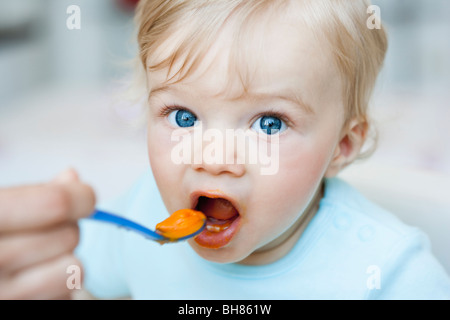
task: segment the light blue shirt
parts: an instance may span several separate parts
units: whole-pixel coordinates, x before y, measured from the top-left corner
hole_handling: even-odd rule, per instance
[[[187,243],[160,245],[132,232],[99,221],[81,221],[81,240],[77,252],[85,270],[84,288],[98,298],[109,298],[129,296],[135,299],[450,299],[450,279],[443,268],[432,255],[428,238],[418,229],[404,224],[396,217],[370,202],[345,182],[336,178],[326,180],[324,197],[321,201],[319,210],[307,227],[300,239],[288,254],[274,263],[260,266],[247,266],[236,264],[220,264],[207,261],[198,256]],[[121,198],[98,207],[124,216],[151,228],[168,216],[150,170]]]

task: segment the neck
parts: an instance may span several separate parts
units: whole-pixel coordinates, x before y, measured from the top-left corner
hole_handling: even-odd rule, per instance
[[[322,181],[308,206],[305,210],[292,226],[279,237],[253,252],[249,256],[238,262],[239,264],[248,265],[259,265],[268,264],[277,261],[288,253],[295,245],[303,233],[307,226],[318,210],[320,201],[323,196],[324,183]]]

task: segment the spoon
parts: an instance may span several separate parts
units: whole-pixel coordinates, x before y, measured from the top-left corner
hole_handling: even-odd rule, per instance
[[[142,235],[148,239],[159,242],[176,242],[186,240],[197,235],[202,232],[206,225],[206,220],[203,224],[199,229],[192,233],[185,236],[174,239],[175,238],[168,238],[160,234],[137,223],[127,219],[114,214],[99,210],[97,210],[88,218],[95,220],[109,223],[114,224],[125,229],[134,231]]]

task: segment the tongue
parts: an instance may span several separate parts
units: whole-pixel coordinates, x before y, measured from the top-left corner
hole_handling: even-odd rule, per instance
[[[231,203],[227,200],[220,198],[216,198],[216,199],[204,197],[200,197],[197,205],[196,210],[203,212],[206,216],[221,220],[228,220],[238,215],[237,211]]]

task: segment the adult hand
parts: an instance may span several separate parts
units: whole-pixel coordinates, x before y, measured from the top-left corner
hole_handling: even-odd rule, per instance
[[[69,169],[58,175],[55,179],[48,183],[39,185],[24,186],[0,189],[0,299],[63,299],[70,298],[71,292],[66,283],[69,276],[66,269],[72,265],[82,266],[75,257],[73,252],[79,241],[79,232],[76,220],[87,216],[94,211],[95,203],[95,195],[93,189],[89,186],[80,182],[77,173],[73,170]]]

